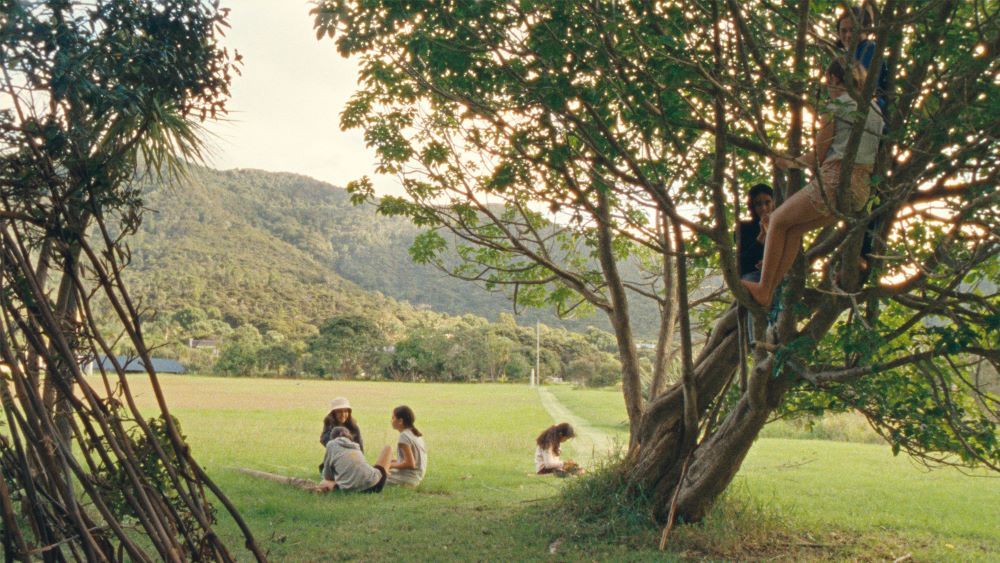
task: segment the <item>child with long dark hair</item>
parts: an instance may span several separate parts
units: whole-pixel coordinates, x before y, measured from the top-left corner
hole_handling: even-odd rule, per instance
[[[739,222],[735,237],[737,243],[738,265],[738,272],[742,279],[748,279],[752,281],[759,281],[761,264],[764,249],[763,238],[766,234],[762,229],[762,221],[766,221],[774,208],[773,189],[767,184],[760,183],[755,185],[747,192],[747,205],[751,215],[751,220]]]
[[[357,443],[362,452],[364,451],[363,441],[359,427],[352,415],[352,410],[348,400],[343,397],[337,397],[330,402],[331,410],[325,417],[323,421],[323,428],[320,439],[320,443],[325,447],[330,438],[330,434],[334,428],[343,427],[350,431],[353,441]]]
[[[570,424],[564,422],[549,427],[538,436],[536,440],[535,466],[537,474],[553,474],[562,475],[579,472],[579,466],[571,460],[564,461],[560,460],[560,447],[562,443],[576,436],[574,429]]]
[[[414,426],[415,420],[415,415],[412,409],[404,404],[395,408],[392,413],[391,426],[400,433],[397,442],[396,460],[391,462],[389,468],[388,483],[394,485],[402,485],[414,487],[420,484],[426,472],[427,464],[427,452],[421,432]]]
[[[356,443],[361,452],[365,451],[360,429],[352,415],[352,409],[348,400],[343,397],[337,397],[330,402],[331,411],[324,417],[323,423],[323,427],[320,438],[320,442],[325,448],[332,437],[333,431],[337,428],[345,428],[350,434],[351,440]],[[324,464],[320,464],[320,470],[322,473]]]

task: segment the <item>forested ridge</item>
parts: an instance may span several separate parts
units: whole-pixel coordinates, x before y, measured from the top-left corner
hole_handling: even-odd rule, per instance
[[[560,377],[595,386],[616,383],[620,369],[605,318],[591,314],[563,320],[548,311],[530,309],[515,317],[508,297],[448,276],[432,266],[415,263],[408,252],[419,230],[406,220],[377,215],[371,206],[354,206],[344,190],[301,175],[241,169],[225,171],[192,165],[180,180],[140,182],[144,210],[141,228],[128,240],[130,261],[124,277],[141,307],[144,334],[159,356],[178,359],[190,370],[231,375],[273,375],[461,381],[527,380],[537,361],[544,377]],[[536,359],[535,320],[541,320],[540,350]],[[112,321],[104,326],[110,335],[119,330]],[[129,355],[127,345],[116,350]]]
[[[217,312],[218,317],[233,326],[250,323],[264,330],[275,329],[287,334],[299,334],[337,314],[362,314],[390,319],[396,329],[423,310],[452,315],[471,314],[495,321],[501,312],[514,313],[508,296],[486,290],[448,276],[433,267],[414,263],[408,250],[419,230],[404,219],[376,215],[371,207],[354,207],[344,190],[305,176],[244,169],[221,171],[192,166],[187,179],[172,187],[155,182],[144,187],[146,212],[140,232],[131,240],[132,262],[126,273],[134,292],[153,313],[170,314],[188,306]],[[581,332],[592,326],[609,329],[604,315],[585,314],[561,320],[549,311],[522,308],[517,312],[518,324],[542,323]],[[648,319],[648,334],[653,334],[657,311],[639,311],[639,317]]]

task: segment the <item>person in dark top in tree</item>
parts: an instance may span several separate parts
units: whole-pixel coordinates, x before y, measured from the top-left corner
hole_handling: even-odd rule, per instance
[[[761,263],[763,259],[764,247],[763,241],[766,234],[766,225],[767,219],[774,208],[773,191],[767,184],[760,183],[752,186],[748,193],[747,206],[751,214],[751,220],[739,222],[735,237],[737,245],[738,269],[741,278],[759,282]]]

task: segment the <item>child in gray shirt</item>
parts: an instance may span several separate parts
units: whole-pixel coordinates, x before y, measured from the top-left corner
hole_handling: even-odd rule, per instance
[[[331,438],[326,447],[326,452],[323,463],[323,479],[318,488],[323,493],[335,488],[347,491],[355,491],[373,493],[381,492],[387,478],[386,467],[389,463],[390,451],[388,447],[383,450],[374,466],[368,464],[358,444],[350,440],[350,431],[342,427],[336,427],[331,433]]]

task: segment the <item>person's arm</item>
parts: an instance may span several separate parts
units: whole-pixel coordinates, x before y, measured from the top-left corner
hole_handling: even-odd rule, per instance
[[[744,235],[743,230],[743,226],[741,222],[736,222],[736,231],[735,236],[737,259],[738,273],[740,276],[744,275],[744,255],[743,250],[744,246],[743,241]]]
[[[821,127],[816,137],[816,145],[813,152],[808,159],[802,159],[809,166],[821,166],[825,160],[835,135],[835,124],[834,119],[829,113],[823,113],[820,119]]]
[[[361,451],[364,452],[364,445],[360,429],[356,422],[352,421],[351,428],[350,429],[354,437],[354,441],[358,444]]]
[[[825,160],[828,151],[832,143],[835,132],[835,124],[834,119],[824,112],[820,117],[820,128],[816,136],[816,144],[814,149],[799,157],[790,159],[786,158],[780,158],[776,160],[776,166],[782,169],[797,168],[811,168],[815,166],[821,166]],[[817,155],[821,156],[817,162]]]
[[[322,493],[333,491],[337,488],[335,481],[325,479],[320,482],[320,484],[316,486],[316,491]]]
[[[543,467],[549,469],[563,469],[564,463],[560,460],[559,456],[555,455],[550,448],[543,450]]]
[[[395,469],[417,469],[414,455],[411,446],[405,443],[399,443],[398,445],[399,449],[402,454],[402,459],[394,461],[390,463],[390,468]]]
[[[753,266],[750,262],[748,254],[749,243],[746,224],[738,221],[736,235],[736,244],[738,275],[743,276],[750,272]]]

